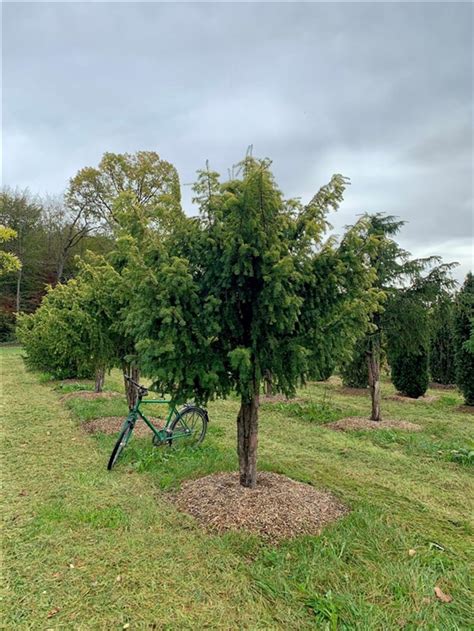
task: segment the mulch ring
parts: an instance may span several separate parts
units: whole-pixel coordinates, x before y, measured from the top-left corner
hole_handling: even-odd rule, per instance
[[[324,425],[322,426],[337,431],[364,430],[395,429],[410,431],[421,431],[422,428],[418,425],[407,421],[390,419],[386,419],[379,421],[374,421],[361,417],[348,417]]]
[[[116,392],[109,391],[96,393],[91,391],[73,391],[62,396],[59,400],[64,401],[73,398],[81,398],[86,400],[105,399],[109,399],[124,396]]]
[[[463,405],[460,405],[455,409],[459,412],[474,414],[474,406],[462,404]]]
[[[245,531],[254,533],[271,542],[287,539],[300,535],[319,535],[323,527],[348,513],[349,509],[330,493],[318,490],[311,486],[278,474],[265,472],[258,474],[256,489],[243,488],[239,483],[239,473],[219,473],[183,483],[180,491],[171,497],[180,510],[190,514],[203,526],[213,532],[222,533],[228,531]]]
[[[124,417],[113,416],[111,417],[103,417],[91,420],[82,424],[82,428],[86,433],[93,434],[101,433],[106,434],[117,434],[120,430],[124,421]],[[133,434],[138,437],[146,437],[151,436],[151,431],[147,425],[139,420],[136,424],[134,428]],[[150,421],[158,428],[164,424],[163,420],[156,418],[149,418]]]
[[[360,388],[344,386],[338,389],[339,393],[347,395],[366,396],[370,395],[369,394],[369,389],[367,388]]]
[[[300,397],[288,398],[281,394],[276,394],[274,395],[261,395],[259,399],[261,403],[294,403],[298,402],[300,403],[305,402],[308,400]]]
[[[446,390],[456,390],[456,385],[454,384],[443,384],[435,382],[431,382],[429,385],[430,390],[431,389]]]
[[[417,398],[414,398],[403,395],[400,392],[395,394],[386,396],[386,399],[400,402],[421,403],[431,403],[439,400],[439,396],[435,395],[424,395]]]

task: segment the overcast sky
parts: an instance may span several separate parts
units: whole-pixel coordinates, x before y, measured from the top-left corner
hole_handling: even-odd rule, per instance
[[[473,213],[472,194],[472,68],[473,6],[467,3],[3,3],[3,153],[2,184],[23,187],[42,194],[62,192],[79,167],[96,165],[104,151],[154,150],[177,166],[182,182],[185,211],[192,213],[190,183],[206,159],[224,175],[252,143],[254,156],[271,158],[278,183],[287,196],[301,196],[304,202],[337,171],[351,178],[352,183],[340,212],[331,218],[337,230],[363,212],[385,211],[408,221],[401,234],[401,244],[417,255],[438,254],[461,263],[458,279],[472,266]]]

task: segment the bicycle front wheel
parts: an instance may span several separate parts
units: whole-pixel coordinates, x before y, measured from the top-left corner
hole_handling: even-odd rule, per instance
[[[206,434],[208,421],[206,412],[201,408],[193,406],[188,406],[177,412],[177,414],[170,427],[172,433],[170,443],[186,446],[197,446],[203,441]]]
[[[127,444],[133,430],[134,425],[131,421],[127,421],[121,432],[112,452],[108,464],[107,469],[111,470],[116,463],[120,455]]]

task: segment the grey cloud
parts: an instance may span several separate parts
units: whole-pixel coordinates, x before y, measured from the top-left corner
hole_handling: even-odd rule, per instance
[[[224,175],[252,143],[255,155],[272,157],[275,174],[285,194],[307,198],[337,170],[353,179],[342,209],[332,222],[338,230],[362,211],[385,211],[400,215],[409,222],[402,232],[402,243],[416,252],[444,247],[444,256],[463,259],[459,277],[471,263],[466,239],[472,238],[472,5],[457,3],[296,3],[276,4],[40,3],[7,3],[3,5],[3,181],[11,185],[29,186],[32,190],[56,192],[66,186],[68,178],[84,165],[96,164],[104,151],[156,150],[178,167],[183,184],[190,183],[206,159]],[[190,212],[191,187],[183,186],[183,199]]]

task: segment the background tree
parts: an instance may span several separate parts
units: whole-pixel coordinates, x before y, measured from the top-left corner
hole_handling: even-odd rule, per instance
[[[392,382],[401,393],[410,397],[417,398],[425,393],[429,382],[428,361],[430,338],[430,313],[433,307],[440,299],[445,297],[448,291],[454,284],[449,274],[454,264],[435,265],[427,273],[422,273],[429,265],[438,262],[437,258],[409,261],[410,273],[406,286],[394,288],[387,302],[384,318],[387,341],[388,357],[391,369]]]
[[[417,293],[411,287],[406,290],[399,290],[393,293],[388,303],[385,320],[387,335],[388,358],[390,366],[392,382],[397,390],[402,394],[413,398],[417,398],[425,394],[429,383],[428,364],[429,336],[429,321],[426,306]]]
[[[366,336],[356,341],[351,357],[347,362],[343,363],[340,370],[343,383],[344,386],[354,388],[367,388],[368,384],[367,344]]]
[[[371,420],[377,421],[381,420],[381,387],[380,378],[381,360],[390,328],[391,334],[391,357],[395,361],[397,343],[406,355],[418,356],[421,352],[426,353],[426,338],[427,334],[426,319],[420,320],[416,333],[401,324],[404,317],[411,318],[411,305],[422,304],[427,308],[443,288],[450,287],[449,271],[453,265],[438,265],[439,257],[430,257],[422,259],[411,259],[409,253],[401,248],[393,238],[405,223],[392,216],[377,213],[363,215],[365,227],[363,237],[368,246],[367,255],[374,274],[373,290],[377,297],[374,308],[369,315],[369,323],[365,338],[369,388],[371,396]],[[417,335],[421,335],[423,340],[421,347]],[[396,365],[401,369],[403,364],[400,360]]]
[[[172,225],[178,215],[182,212],[180,204],[180,186],[178,173],[173,165],[163,160],[154,152],[140,151],[133,154],[123,154],[105,153],[97,168],[89,167],[83,168],[71,179],[66,196],[67,207],[76,215],[82,214],[101,220],[106,227],[113,232],[123,227],[123,212],[133,208],[141,214],[141,224],[156,230],[160,230]]]
[[[70,261],[73,254],[78,253],[80,244],[90,235],[97,232],[97,222],[92,214],[83,207],[76,205],[72,208],[67,207],[62,196],[53,197],[49,196],[43,201],[42,210],[42,222],[47,241],[47,247],[55,278],[54,282],[57,283],[63,280],[66,265]]]
[[[66,196],[67,206],[75,213],[83,212],[89,217],[95,217],[114,238],[115,242],[108,260],[120,276],[127,268],[130,257],[134,256],[138,259],[148,240],[158,239],[168,233],[184,216],[180,202],[181,197],[178,173],[173,165],[161,159],[157,153],[141,151],[134,154],[121,154],[105,153],[97,168],[88,167],[81,169],[71,181]],[[133,343],[128,336],[126,328],[122,328],[118,348],[123,375],[138,381],[140,373],[133,349]],[[126,392],[129,405],[133,405],[137,394],[135,388],[124,378]],[[136,282],[136,278],[131,278],[129,287],[133,287]],[[117,322],[121,322],[117,311]]]
[[[21,266],[21,263],[19,258],[10,252],[5,251],[1,248],[0,253],[0,276],[14,272],[17,272]],[[3,244],[16,238],[17,234],[15,230],[2,225],[0,225],[0,244]]]
[[[339,206],[347,182],[338,174],[305,206],[294,200],[285,200],[275,184],[267,162],[248,158],[241,164],[241,177],[221,184],[216,173],[208,170],[201,172],[195,190],[201,213],[200,218],[183,221],[172,236],[173,246],[154,245],[145,256],[148,262],[137,276],[140,280],[136,301],[129,312],[127,322],[137,338],[136,347],[144,370],[154,378],[157,387],[180,401],[192,396],[201,401],[237,390],[241,400],[237,423],[237,445],[241,484],[250,488],[256,485],[259,394],[265,371],[271,371],[273,389],[290,397],[299,382],[318,372],[320,358],[329,355],[338,360],[352,340],[366,325],[367,301],[371,301],[370,272],[361,253],[364,244],[359,234],[360,226],[350,229],[339,244],[324,238],[328,210]]]
[[[453,302],[450,294],[447,294],[436,301],[430,313],[430,335],[429,366],[431,378],[434,382],[447,385],[455,383],[455,354],[453,312]]]
[[[456,298],[454,313],[454,330],[455,350],[456,372],[456,383],[463,394],[466,405],[474,405],[474,346],[473,342],[474,336],[474,276],[470,271],[467,275],[463,285]]]
[[[58,284],[54,288],[50,286],[39,308],[32,314],[19,315],[17,335],[27,353],[26,360],[29,367],[47,372],[57,378],[84,377],[96,376],[95,391],[102,391],[105,371],[114,366],[120,366],[124,357],[133,347],[133,343],[128,343],[121,331],[118,313],[122,304],[122,278],[104,258],[90,254],[85,260],[81,262],[79,274],[64,284]]]
[[[16,274],[21,264],[19,258],[12,253],[4,250],[2,246],[16,237],[16,232],[12,229],[0,224],[0,245],[3,249],[0,249],[0,279]],[[15,325],[15,317],[13,313],[0,309],[0,342],[10,341],[13,336]]]
[[[9,251],[18,258],[21,264],[16,270],[15,291],[15,310],[18,314],[23,306],[23,280],[25,276],[29,279],[38,273],[40,269],[39,242],[37,238],[37,230],[41,213],[41,207],[38,200],[33,199],[27,190],[23,191],[4,189],[0,194],[0,223],[16,232],[16,237],[9,244]],[[27,291],[32,288],[29,284]]]
[[[39,308],[32,314],[21,314],[18,319],[17,335],[26,352],[25,361],[30,368],[47,372],[57,379],[72,378],[89,378],[93,376],[96,368],[94,354],[91,342],[97,325],[84,308],[84,286],[74,279],[64,285],[60,284],[54,288],[50,287]]]
[[[14,329],[15,315],[18,311],[33,312],[39,304],[48,286],[58,283],[58,273],[60,278],[72,278],[77,272],[76,256],[85,254],[86,249],[103,254],[110,249],[111,239],[107,235],[96,232],[96,226],[79,216],[71,214],[61,197],[40,199],[38,195],[34,197],[27,192],[5,188],[0,194],[1,220],[7,228],[15,230],[16,237],[5,244],[4,248],[6,252],[20,258],[22,263],[21,274],[16,270],[0,277],[0,335],[5,341]]]

